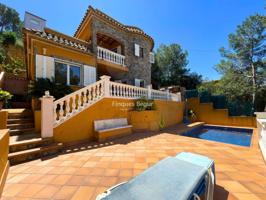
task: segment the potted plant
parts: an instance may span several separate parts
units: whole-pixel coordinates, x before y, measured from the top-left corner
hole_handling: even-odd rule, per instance
[[[196,113],[192,110],[189,110],[188,113],[189,117],[192,122],[195,122],[197,119]]]
[[[1,110],[5,102],[6,104],[7,100],[11,99],[12,97],[12,95],[8,92],[1,89],[0,90],[0,110]]]

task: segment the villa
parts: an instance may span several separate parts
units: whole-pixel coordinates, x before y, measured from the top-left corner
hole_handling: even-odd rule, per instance
[[[166,185],[173,184],[192,199],[199,199],[198,190],[207,195],[213,196],[214,200],[238,199],[255,200],[266,200],[266,128],[265,113],[258,113],[257,118],[252,116],[229,116],[228,109],[218,109],[211,103],[201,102],[198,94],[185,95],[180,92],[172,93],[167,88],[163,91],[153,89],[151,82],[151,67],[154,62],[154,39],[139,28],[123,24],[97,9],[89,6],[74,35],[69,36],[46,26],[46,20],[29,12],[25,13],[23,36],[25,52],[24,56],[27,68],[27,81],[33,82],[39,79],[48,79],[58,84],[67,85],[74,91],[56,100],[47,89],[41,98],[32,98],[30,109],[0,109],[0,196],[4,200],[27,199],[61,199],[82,200],[105,199],[106,191],[116,190],[128,191],[127,184],[135,183],[133,188],[139,191],[143,189],[137,186],[143,179],[148,183],[160,188],[148,191],[156,197],[157,193],[164,192],[160,186],[162,179]],[[185,167],[166,168],[162,177],[159,173],[171,161]],[[129,194],[118,191],[115,195],[125,198]],[[186,116],[189,108],[195,112],[195,116]],[[147,173],[155,177],[157,181],[144,177]],[[175,177],[184,177],[180,182],[175,182]],[[168,198],[173,193],[168,192]],[[195,172],[201,171],[200,175]],[[198,183],[194,182],[197,177]]]
[[[33,80],[37,78],[54,78],[56,82],[79,87],[85,86],[95,82],[103,75],[109,75],[112,81],[138,86],[145,87],[151,83],[151,65],[154,61],[152,50],[154,45],[153,39],[142,30],[136,27],[128,26],[124,25],[98,10],[91,7],[89,7],[85,15],[75,33],[73,38],[71,37],[46,27],[46,21],[41,18],[26,12],[25,18],[24,41],[26,51],[27,75],[29,79]]]

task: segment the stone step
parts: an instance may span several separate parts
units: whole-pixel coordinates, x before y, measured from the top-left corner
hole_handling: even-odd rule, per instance
[[[25,150],[39,147],[43,147],[49,145],[53,143],[53,139],[51,138],[45,138],[37,137],[38,135],[36,134],[36,138],[26,139],[19,141],[11,141],[9,147],[9,152],[11,153],[19,151],[21,151]]]
[[[13,124],[28,123],[32,123],[33,121],[33,119],[31,118],[19,118],[17,119],[7,119],[7,124]]]
[[[23,128],[19,129],[13,129],[9,131],[10,135],[10,136],[19,135],[27,134],[31,133],[35,133],[35,128]]]
[[[33,117],[32,113],[25,114],[23,113],[8,113],[8,119],[32,119],[33,121]]]
[[[49,156],[57,153],[62,149],[63,145],[62,143],[54,143],[48,146],[33,148],[21,151],[13,152],[14,153],[9,153],[8,157],[11,164],[11,165],[18,164],[23,162],[32,160],[40,158],[45,156]]]
[[[33,122],[28,122],[30,123],[23,123],[11,124],[7,124],[7,128],[11,130],[18,129],[19,130],[27,128],[34,128],[34,126]]]

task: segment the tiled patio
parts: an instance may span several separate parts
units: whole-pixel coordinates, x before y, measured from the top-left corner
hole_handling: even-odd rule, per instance
[[[11,167],[8,177],[7,183],[4,190],[3,200],[53,199],[73,199],[86,200],[95,199],[96,196],[107,188],[113,185],[126,180],[142,171],[167,156],[173,156],[182,151],[189,151],[205,155],[214,159],[216,165],[217,185],[214,200],[221,200],[230,199],[261,200],[266,199],[266,166],[258,149],[254,139],[252,148],[248,148],[185,137],[167,133],[151,134],[153,133],[138,133],[133,136],[121,138],[109,143],[99,145],[99,144],[84,145],[69,152],[47,160],[38,160]],[[175,132],[173,129],[168,132]]]

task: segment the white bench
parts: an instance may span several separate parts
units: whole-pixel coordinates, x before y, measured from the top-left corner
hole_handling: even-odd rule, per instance
[[[127,118],[119,118],[115,119],[111,119],[99,120],[94,121],[94,128],[97,134],[97,137],[98,141],[104,141],[104,140],[116,137],[125,135],[133,133],[132,132],[132,125],[128,125],[128,123]]]

